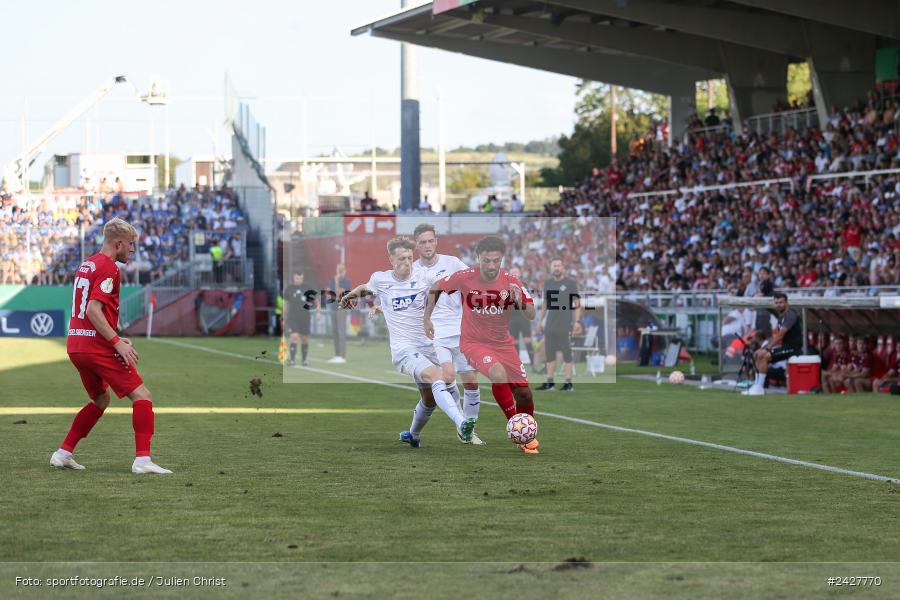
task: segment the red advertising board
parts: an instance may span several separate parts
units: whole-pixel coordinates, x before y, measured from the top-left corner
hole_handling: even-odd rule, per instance
[[[356,285],[367,281],[372,272],[390,269],[386,246],[388,241],[396,236],[396,217],[391,215],[348,214],[344,216],[344,243],[345,265],[347,269],[347,277]]]

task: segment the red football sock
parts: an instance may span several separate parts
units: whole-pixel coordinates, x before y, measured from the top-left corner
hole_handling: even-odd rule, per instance
[[[94,426],[103,414],[105,410],[98,407],[94,402],[90,402],[78,412],[73,421],[69,431],[60,448],[69,452],[72,452],[79,441],[88,436]]]
[[[515,402],[509,385],[504,383],[505,384],[492,384],[492,393],[498,405],[504,413],[507,419],[511,418],[516,412]]]
[[[154,415],[151,401],[147,400],[138,400],[133,403],[133,425],[135,440],[135,456],[150,456],[150,451],[151,439],[154,432]]]
[[[519,413],[526,413],[533,416],[534,412],[534,406],[533,399],[530,399],[527,404],[522,401],[516,400],[516,411]],[[511,394],[517,386],[510,385]]]

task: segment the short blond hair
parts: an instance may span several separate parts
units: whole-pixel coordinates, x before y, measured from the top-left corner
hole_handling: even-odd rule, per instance
[[[393,256],[394,251],[399,248],[405,249],[411,251],[415,250],[415,245],[408,237],[396,237],[387,242],[387,249],[390,256]]]
[[[120,218],[116,217],[107,222],[103,229],[104,242],[119,240],[133,241],[137,236],[137,231],[131,224]]]

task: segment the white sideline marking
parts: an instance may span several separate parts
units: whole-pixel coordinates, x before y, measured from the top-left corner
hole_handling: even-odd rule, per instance
[[[809,462],[775,455],[671,435],[613,425],[536,410],[535,414],[570,422],[626,433],[630,433],[719,450],[788,464],[877,481],[900,484],[900,479],[816,463]],[[154,341],[235,358],[281,365],[278,361],[253,357],[192,344],[156,338],[150,338]],[[419,391],[415,386],[397,384],[325,370],[306,367],[300,367],[307,370],[362,382],[413,391]]]
[[[784,463],[812,468],[830,472],[890,483],[900,483],[900,479],[873,474],[820,464],[749,450],[681,437],[612,425],[550,413],[535,411],[537,414],[575,423],[593,426],[621,432],[632,433],[672,441],[690,444]]]

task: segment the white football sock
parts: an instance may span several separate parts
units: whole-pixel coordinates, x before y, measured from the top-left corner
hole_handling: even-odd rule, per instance
[[[432,383],[432,392],[438,407],[447,414],[458,428],[465,418],[450,393],[447,391],[445,383],[441,380]]]
[[[463,412],[466,418],[472,417],[477,418],[479,413],[480,405],[480,389],[470,390],[466,389],[464,392],[464,399]]]
[[[421,399],[420,399],[413,413],[413,419],[409,430],[411,434],[419,438],[424,427],[430,419],[436,407],[426,407]]]
[[[151,462],[151,458],[148,456],[136,456],[135,458],[135,462],[139,464],[147,463]]]
[[[59,455],[63,458],[68,458],[72,457],[72,452],[68,451],[61,448],[57,450],[57,454]]]
[[[454,400],[458,406],[462,407],[461,405],[458,387],[455,381],[452,383],[445,383],[448,392]]]
[[[764,373],[758,373],[756,377],[756,385],[763,386],[765,385],[766,375],[768,374]]]

